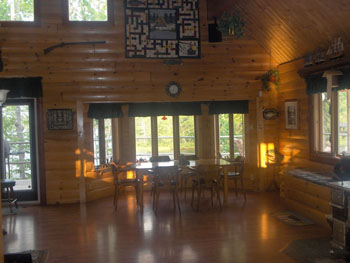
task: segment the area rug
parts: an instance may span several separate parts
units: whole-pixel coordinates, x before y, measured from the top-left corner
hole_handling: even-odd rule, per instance
[[[26,251],[18,253],[5,254],[4,259],[5,259],[4,263],[10,263],[25,262],[40,263],[44,263],[48,262],[48,251],[44,250],[28,250],[30,251]]]
[[[279,220],[287,224],[295,226],[303,226],[315,224],[312,221],[294,212],[290,211],[280,211],[272,214],[272,216],[276,217]]]
[[[336,258],[329,253],[332,249],[330,243],[330,238],[315,238],[313,239],[309,239],[295,240],[290,243],[287,248],[284,249],[283,252],[284,253],[294,260],[299,263],[341,263],[346,262],[342,257],[343,255],[338,254]]]

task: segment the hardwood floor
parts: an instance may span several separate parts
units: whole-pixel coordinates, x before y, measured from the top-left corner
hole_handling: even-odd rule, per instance
[[[133,194],[120,196],[117,213],[113,208],[112,198],[100,200],[84,205],[68,205],[22,208],[17,216],[4,216],[3,221],[4,229],[8,231],[8,235],[4,236],[4,253],[16,252],[34,249],[49,249],[49,262],[135,262],[139,263],[172,262],[294,262],[281,252],[292,240],[331,235],[328,230],[315,225],[300,227],[290,226],[280,222],[270,215],[274,212],[286,209],[277,193],[248,193],[246,203],[241,195],[237,200],[232,192],[229,196],[229,205],[220,212],[217,208],[204,208],[199,212],[194,212],[190,206],[190,197],[187,201],[181,200],[182,216],[173,211],[171,195],[161,193],[157,215],[153,214],[149,193],[145,193],[145,208],[143,216],[137,211],[135,199]]]

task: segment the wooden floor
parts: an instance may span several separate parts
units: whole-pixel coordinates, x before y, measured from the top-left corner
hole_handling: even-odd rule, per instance
[[[276,220],[270,213],[285,209],[278,193],[249,193],[245,203],[243,197],[235,198],[234,194],[230,194],[228,207],[219,212],[218,208],[211,208],[203,207],[200,212],[194,212],[187,201],[182,200],[182,216],[173,211],[172,200],[167,194],[161,195],[157,216],[152,212],[150,195],[145,193],[145,210],[142,216],[136,209],[134,196],[130,194],[121,197],[117,213],[113,210],[112,198],[100,200],[84,205],[69,205],[22,208],[17,216],[3,216],[4,228],[8,231],[8,235],[4,236],[4,253],[16,252],[34,249],[49,251],[49,262],[85,262],[101,262],[105,263],[120,262],[136,262],[141,263],[164,262],[221,262],[294,262],[281,252],[292,240],[330,235],[328,230],[315,225],[302,227],[289,226]]]

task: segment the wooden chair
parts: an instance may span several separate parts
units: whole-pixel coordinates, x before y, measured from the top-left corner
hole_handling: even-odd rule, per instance
[[[217,199],[219,203],[220,210],[221,210],[220,189],[219,185],[220,173],[220,167],[212,165],[199,165],[196,169],[196,176],[193,180],[192,187],[192,197],[191,204],[193,208],[194,198],[195,193],[197,190],[197,212],[199,209],[201,199],[204,195],[204,190],[210,190],[211,194],[211,203],[214,207],[214,192],[216,193]]]
[[[171,161],[170,157],[168,156],[154,156],[150,157],[149,161],[152,162],[166,162]],[[155,188],[154,187],[154,182],[152,182],[151,195],[152,196],[154,192]],[[154,169],[150,169],[149,171],[148,169],[148,173],[153,176],[154,176]]]
[[[3,195],[2,196],[2,202],[4,202],[8,203],[10,209],[10,213],[12,213],[12,205],[15,204],[15,206],[18,210],[17,199],[15,196],[14,190],[13,187],[15,186],[16,182],[15,180],[6,179],[2,179],[1,182],[1,187]],[[7,198],[5,197],[6,195],[7,197]]]
[[[245,201],[246,199],[246,193],[245,191],[243,178],[244,174],[244,162],[245,158],[242,156],[237,156],[233,161],[232,165],[229,165],[231,166],[224,168],[227,169],[227,177],[228,181],[233,180],[235,185],[235,192],[237,197],[238,195],[238,188],[237,181],[240,180],[241,184],[241,189],[243,193]],[[223,186],[223,180],[224,180],[223,176],[224,176],[222,171],[221,174],[221,179],[220,177],[222,188]]]
[[[159,199],[160,191],[164,189],[169,191],[172,193],[173,197],[173,204],[175,211],[176,209],[176,204],[177,204],[179,212],[181,215],[181,210],[178,193],[179,185],[179,170],[177,166],[172,166],[174,167],[156,167],[154,170],[154,184],[153,205],[153,209],[156,213],[157,211]]]
[[[130,186],[135,188],[136,198],[137,204],[139,204],[139,195],[142,194],[139,190],[139,181],[136,177],[131,179],[127,178],[127,165],[123,165],[117,164],[113,161],[111,164],[113,176],[114,178],[115,191],[113,203],[115,207],[116,211],[117,210],[118,202],[119,195],[121,188],[125,188]]]
[[[190,167],[186,167],[190,162],[190,160],[198,160],[197,156],[195,155],[181,155],[179,161],[180,165],[183,165],[183,168],[181,174],[181,192],[184,192],[184,197],[186,201],[187,190],[186,186],[187,188],[188,181],[192,181],[195,177],[196,176],[196,172],[191,168]]]

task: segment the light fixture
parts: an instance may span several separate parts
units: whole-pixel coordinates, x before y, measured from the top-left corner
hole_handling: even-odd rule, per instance
[[[167,120],[167,117],[165,115],[160,119],[164,120]]]
[[[3,103],[5,103],[7,96],[7,92],[8,94],[9,90],[1,89],[0,92],[0,105],[1,107]]]

